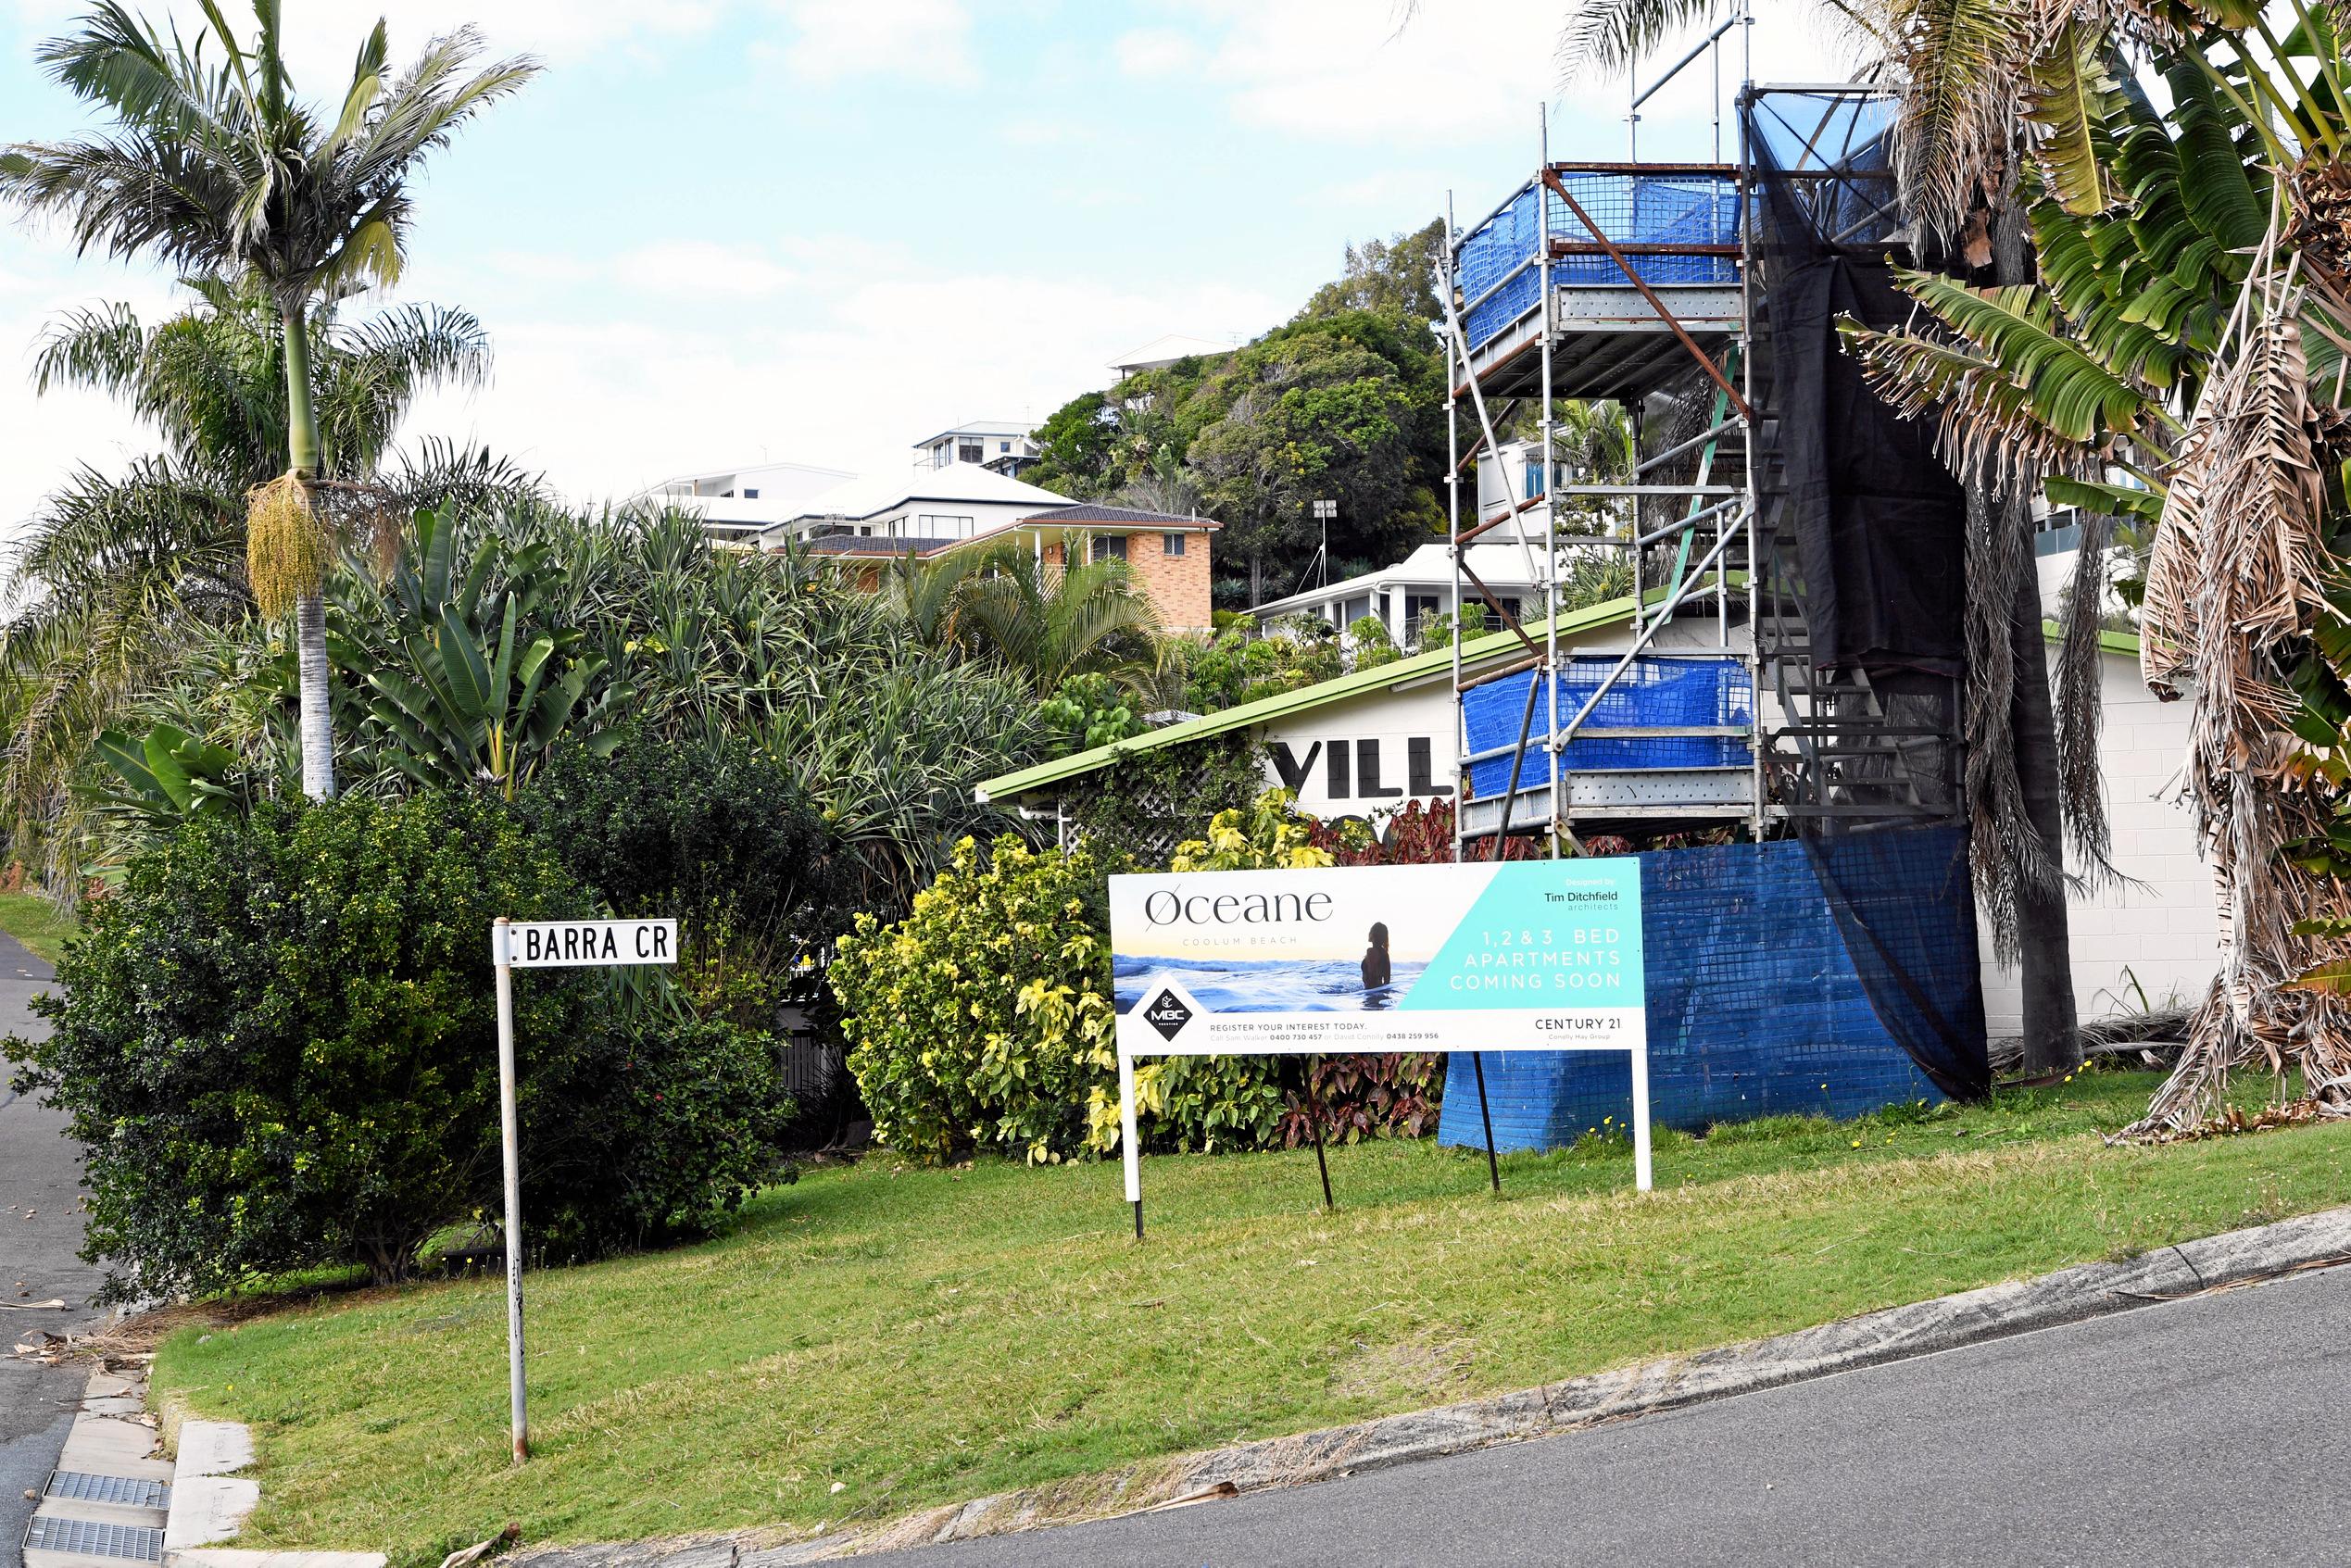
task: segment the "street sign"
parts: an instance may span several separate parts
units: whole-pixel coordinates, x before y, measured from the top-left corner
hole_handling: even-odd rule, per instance
[[[512,1456],[518,1463],[528,1456],[522,1280],[522,1259],[516,1059],[514,1042],[511,973],[515,968],[674,964],[678,959],[678,922],[673,918],[603,921],[513,922],[502,917],[493,923],[491,943],[499,1024],[499,1068],[509,1340],[509,1386]]]
[[[666,918],[640,920],[527,922],[502,922],[493,927],[493,962],[517,968],[675,963],[678,950],[677,921]]]

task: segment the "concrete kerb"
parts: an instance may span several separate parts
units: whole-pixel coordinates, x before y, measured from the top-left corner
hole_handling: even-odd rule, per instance
[[[2064,1324],[2307,1269],[2351,1262],[2351,1206],[2178,1244],[2124,1261],[2098,1262],[1869,1313],[1769,1338],[1391,1417],[1137,1464],[1125,1469],[928,1510],[878,1524],[793,1541],[761,1530],[624,1544],[524,1549],[502,1560],[514,1568],[773,1568],[1109,1517],[1186,1501],[1312,1482],[1499,1443],[1547,1436]]]

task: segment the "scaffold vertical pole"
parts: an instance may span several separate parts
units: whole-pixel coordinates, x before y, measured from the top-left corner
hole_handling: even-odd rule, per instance
[[[1463,673],[1461,623],[1461,462],[1455,373],[1471,374],[1465,355],[1457,355],[1454,334],[1445,333],[1447,404],[1449,554],[1452,565],[1451,613],[1452,631],[1451,659],[1455,739],[1455,775],[1452,856],[1457,864],[1464,859],[1463,818],[1469,783],[1467,762],[1469,747],[1461,688]],[[1458,237],[1455,231],[1452,192],[1447,191],[1444,206],[1445,240],[1443,270],[1439,282],[1450,319],[1458,270]]]
[[[1738,152],[1736,190],[1740,237],[1740,339],[1741,374],[1746,409],[1741,420],[1745,462],[1747,574],[1746,592],[1750,716],[1751,836],[1758,845],[1765,840],[1766,812],[1765,753],[1767,734],[1763,715],[1764,687],[1761,605],[1768,566],[1762,530],[1763,504],[1757,448],[1754,294],[1755,288],[1752,149],[1749,142],[1750,99],[1753,91],[1750,0],[1738,0],[1738,16],[1742,44],[1742,73],[1735,126]]]
[[[1535,191],[1539,215],[1540,356],[1540,460],[1543,500],[1539,513],[1543,526],[1546,642],[1540,675],[1549,695],[1544,757],[1549,781],[1548,858],[1558,858],[1563,826],[1563,771],[1559,751],[1558,657],[1559,651],[1558,533],[1555,492],[1557,474],[1554,461],[1553,345],[1556,314],[1552,259],[1551,192],[1539,176]],[[1539,142],[1541,171],[1550,172],[1547,105],[1539,107]]]

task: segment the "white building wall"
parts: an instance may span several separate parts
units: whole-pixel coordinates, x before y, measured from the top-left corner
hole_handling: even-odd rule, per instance
[[[2077,1010],[2085,1022],[2144,1005],[2194,1002],[2201,997],[2217,969],[2218,927],[2211,873],[2200,857],[2186,807],[2178,795],[2187,735],[2185,702],[2161,703],[2142,684],[2134,658],[2102,654],[2101,771],[2117,868],[2138,883],[2071,898],[2068,920]],[[1995,1036],[2021,1033],[2019,977],[1995,966],[1990,934],[1979,925],[1989,1031]]]

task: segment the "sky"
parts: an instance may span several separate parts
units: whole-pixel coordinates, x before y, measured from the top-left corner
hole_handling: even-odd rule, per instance
[[[1563,0],[285,0],[295,87],[308,97],[338,97],[364,29],[385,14],[396,62],[446,29],[477,19],[492,54],[533,53],[546,72],[434,157],[422,180],[407,276],[391,298],[470,308],[491,332],[497,363],[487,388],[422,402],[404,433],[484,443],[537,470],[574,501],[627,495],[669,475],[765,460],[896,472],[920,438],[969,419],[1037,419],[1108,380],[1111,361],[1165,332],[1241,342],[1286,320],[1317,284],[1341,272],[1347,243],[1420,228],[1452,196],[1466,227],[1532,173],[1544,112],[1555,157],[1622,157],[1623,82],[1561,83],[1553,51]],[[33,395],[28,370],[38,335],[60,309],[111,299],[166,312],[175,295],[168,274],[74,252],[61,235],[0,218],[0,532],[15,530],[73,464],[114,470],[154,442],[116,407],[89,395]],[[0,0],[0,142],[66,135],[90,122],[33,63],[32,49],[84,8],[77,0]],[[1833,46],[1790,0],[1759,0],[1754,75],[1777,81],[1839,79]],[[1712,117],[1703,71],[1644,109],[1643,155],[1708,157]],[[132,0],[150,16],[195,18],[188,4]]]

